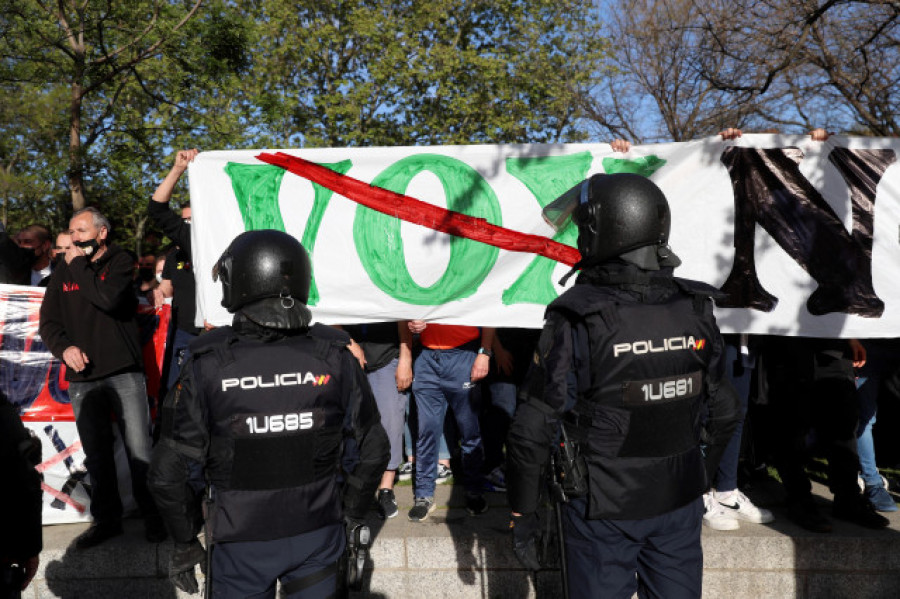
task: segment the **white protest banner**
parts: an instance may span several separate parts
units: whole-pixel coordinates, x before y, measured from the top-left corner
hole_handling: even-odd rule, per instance
[[[691,142],[636,146],[628,154],[614,153],[607,144],[343,148],[281,151],[327,167],[335,173],[523,234],[541,236],[573,247],[577,234],[573,226],[556,233],[541,220],[541,208],[592,173],[634,172],[651,178],[668,196],[672,213],[671,248],[684,260],[676,275],[710,283],[726,292],[716,312],[723,331],[830,337],[884,337],[900,335],[900,289],[892,272],[899,259],[900,174],[895,166],[900,140],[832,137],[828,142],[814,142],[807,136],[748,135],[729,143],[715,137]],[[221,291],[210,275],[214,263],[233,238],[245,230],[273,228],[286,231],[301,240],[312,256],[314,280],[310,303],[315,319],[327,323],[372,322],[408,318],[472,325],[522,327],[541,327],[544,306],[563,290],[557,283],[570,267],[533,254],[502,249],[379,213],[352,201],[360,192],[342,176],[325,185],[257,158],[278,150],[202,152],[190,167],[194,262],[198,280],[198,323],[227,324],[231,318],[220,305]]]
[[[37,467],[43,478],[43,500],[42,523],[47,524],[80,522],[90,520],[90,479],[84,464],[85,457],[77,430],[69,396],[64,364],[54,358],[39,335],[39,312],[45,288],[0,284],[0,391],[18,408],[24,425],[35,433],[42,446],[42,461]],[[160,378],[171,311],[169,304],[156,309],[141,304],[138,310],[143,316],[141,323],[147,389],[151,405],[155,405],[160,388]],[[137,507],[131,495],[128,459],[116,429],[111,420],[110,425],[116,433],[115,453],[120,494],[126,511]]]

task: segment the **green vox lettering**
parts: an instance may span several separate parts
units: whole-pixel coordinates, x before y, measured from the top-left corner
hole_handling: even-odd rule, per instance
[[[441,278],[429,287],[423,287],[414,281],[407,268],[399,220],[359,205],[356,211],[353,229],[355,245],[363,266],[373,283],[395,299],[417,305],[438,305],[474,295],[493,267],[499,253],[498,248],[460,237],[450,236],[450,259]],[[415,175],[426,171],[435,175],[441,183],[449,210],[484,219],[495,225],[501,226],[501,211],[497,197],[487,181],[472,167],[454,158],[432,154],[418,154],[400,160],[387,168],[372,181],[372,185],[403,194]]]
[[[284,225],[278,200],[279,193],[285,170],[277,166],[229,163],[223,169],[230,178],[244,225],[244,230],[273,229],[285,231]],[[313,182],[314,198],[312,210],[304,228],[301,242],[310,255],[311,263],[322,218],[334,192]],[[316,283],[314,266],[313,266],[308,305],[315,306],[320,298]],[[344,175],[352,167],[352,161],[346,160],[336,163],[322,165]]]
[[[551,202],[585,178],[593,160],[591,152],[582,152],[565,156],[529,158],[508,158],[506,162],[507,171],[525,185],[532,193],[542,209]],[[511,286],[502,292],[502,300],[505,305],[524,303],[546,305],[559,296],[551,276],[557,263],[545,257],[537,256]],[[602,163],[604,171],[610,174],[626,172],[639,174],[648,177],[665,164],[665,160],[653,155],[636,159],[603,158]],[[575,247],[577,239],[577,228],[571,223],[552,237],[554,241]]]

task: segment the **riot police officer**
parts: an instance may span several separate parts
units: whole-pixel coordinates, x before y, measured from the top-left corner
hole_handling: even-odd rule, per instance
[[[150,485],[176,546],[169,565],[169,577],[182,591],[197,592],[194,568],[206,559],[196,535],[199,531],[199,499],[192,471],[202,465],[212,493],[206,512],[206,547],[212,546],[211,577],[214,597],[274,597],[276,579],[289,597],[330,597],[339,591],[338,569],[345,546],[345,517],[351,530],[364,518],[389,457],[389,446],[370,387],[357,361],[346,348],[350,338],[343,332],[317,324],[312,326],[307,301],[311,278],[310,260],[303,246],[289,234],[272,230],[257,230],[238,235],[218,260],[212,276],[222,282],[224,307],[234,314],[233,324],[204,334],[191,344],[192,356],[164,401],[161,438],[151,464]],[[353,472],[341,472],[343,446],[355,447]]]
[[[634,174],[597,174],[575,187],[545,208],[547,221],[562,227],[570,217],[579,228],[578,245],[582,258],[572,271],[581,270],[574,286],[549,305],[533,368],[508,437],[508,488],[515,550],[521,562],[533,570],[540,567],[536,554],[542,473],[554,447],[568,439],[566,451],[555,456],[554,467],[565,475],[563,485],[569,496],[561,515],[568,580],[563,581],[573,597],[632,597],[700,597],[702,576],[701,523],[703,511],[702,496],[738,418],[736,394],[723,381],[723,342],[713,315],[712,299],[718,290],[702,283],[672,277],[680,261],[667,245],[671,216],[664,193],[650,180]]]

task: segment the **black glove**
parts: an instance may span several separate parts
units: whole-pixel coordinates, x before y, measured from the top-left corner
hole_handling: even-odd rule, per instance
[[[206,568],[206,553],[199,540],[195,539],[187,543],[175,543],[173,552],[170,557],[168,576],[171,582],[179,589],[189,594],[198,593],[199,589],[195,574],[195,566],[199,564],[204,575]]]
[[[537,548],[541,534],[540,523],[536,513],[517,516],[512,514],[510,522],[510,528],[513,534],[513,549],[520,563],[528,570],[537,571],[541,569]]]

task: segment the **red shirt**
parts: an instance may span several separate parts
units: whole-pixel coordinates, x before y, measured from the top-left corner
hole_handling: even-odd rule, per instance
[[[433,324],[429,323],[420,335],[420,340],[423,346],[430,349],[453,349],[480,338],[481,333],[478,327],[459,325],[451,325]]]

